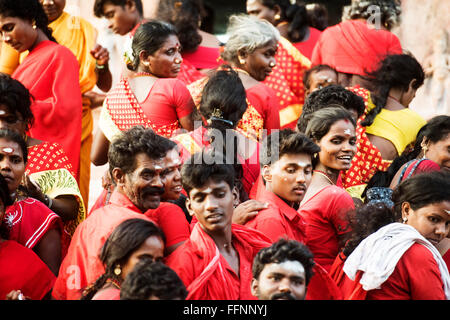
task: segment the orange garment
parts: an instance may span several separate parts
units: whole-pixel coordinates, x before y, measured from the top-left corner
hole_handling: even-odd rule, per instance
[[[254,258],[259,251],[264,248],[270,246],[270,240],[259,232],[239,225],[232,224],[232,238],[233,246],[239,254],[239,276],[235,273],[226,260],[220,253],[212,238],[204,231],[198,222],[192,232],[189,240],[175,250],[168,258],[166,264],[176,272],[186,286],[188,293],[187,300],[252,300],[257,299],[250,293],[251,286],[252,272],[251,268]]]
[[[34,48],[17,68],[12,76],[26,87],[34,98],[32,102],[31,109],[35,119],[34,123],[29,132],[30,136],[39,140],[59,143],[65,150],[75,173],[78,177],[79,169],[82,122],[82,101],[79,83],[79,68],[77,60],[71,51],[63,46],[51,41],[43,41]]]
[[[275,57],[277,65],[273,68],[272,72],[263,82],[275,91],[280,103],[280,126],[282,129],[287,128],[295,129],[297,121],[301,114],[304,101],[303,73],[311,67],[311,61],[300,53],[297,48],[285,38],[281,37],[278,43],[278,49]]]

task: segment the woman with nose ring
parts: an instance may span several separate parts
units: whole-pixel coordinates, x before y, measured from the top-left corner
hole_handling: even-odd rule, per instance
[[[306,244],[314,254],[315,261],[321,265],[328,271],[342,247],[342,238],[348,231],[348,224],[345,216],[348,211],[354,209],[354,203],[352,198],[342,187],[338,186],[338,178],[341,170],[345,170],[350,167],[351,161],[356,152],[356,135],[355,131],[356,123],[350,112],[340,106],[332,106],[314,112],[305,132],[321,149],[313,159],[313,175],[309,186],[298,210],[306,223]]]
[[[194,109],[194,104],[189,92],[184,83],[176,78],[180,71],[180,67],[183,60],[180,53],[181,47],[174,27],[167,23],[159,21],[150,21],[140,25],[133,37],[131,51],[127,53],[127,67],[132,73],[126,77],[122,77],[120,81],[108,94],[103,105],[99,121],[99,129],[94,138],[91,159],[95,165],[104,165],[107,161],[107,151],[111,140],[119,133],[138,125],[150,128],[158,134],[169,138],[178,130],[193,131],[192,113]]]
[[[230,16],[227,33],[228,40],[220,57],[237,72],[245,88],[248,107],[237,127],[239,131],[249,138],[259,140],[263,137],[263,129],[267,130],[267,136],[273,130],[280,128],[279,110],[280,106],[278,99],[274,90],[267,86],[263,82],[276,65],[275,55],[277,50],[277,44],[279,37],[279,32],[270,23],[258,20],[249,16],[241,15]],[[205,77],[187,86],[198,108],[199,107],[203,89],[209,78]]]

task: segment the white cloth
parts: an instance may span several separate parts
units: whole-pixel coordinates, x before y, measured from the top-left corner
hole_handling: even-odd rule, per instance
[[[362,241],[346,260],[344,264],[343,270],[350,279],[354,280],[358,271],[363,272],[360,282],[364,290],[368,291],[379,288],[389,277],[395,269],[398,262],[405,252],[416,242],[425,246],[431,251],[439,267],[444,286],[444,290],[447,300],[450,300],[450,276],[447,267],[438,250],[413,227],[405,224],[397,223],[391,223],[372,234]]]

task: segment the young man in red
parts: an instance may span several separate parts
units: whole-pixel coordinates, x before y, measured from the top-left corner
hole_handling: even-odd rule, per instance
[[[182,167],[182,179],[183,187],[188,195],[186,206],[191,215],[195,215],[198,221],[193,228],[190,238],[174,251],[167,259],[167,265],[174,270],[182,280],[189,293],[186,300],[244,300],[255,299],[250,290],[252,275],[251,269],[253,260],[260,249],[270,246],[270,242],[265,236],[258,232],[239,225],[231,224],[235,201],[239,195],[234,187],[235,176],[233,164],[218,164],[223,162],[214,155],[205,151],[194,154]]]
[[[78,226],[74,234],[66,256],[62,262],[52,294],[55,299],[62,300],[78,300],[83,290],[105,272],[104,267],[99,258],[99,252],[106,240],[114,229],[123,221],[134,218],[149,219],[161,228],[166,236],[166,247],[175,246],[189,238],[189,227],[181,210],[175,204],[165,203],[160,205],[161,197],[164,192],[164,184],[166,176],[169,172],[165,159],[167,153],[174,148],[174,142],[156,134],[150,129],[145,129],[141,127],[135,127],[125,132],[111,144],[108,155],[111,175],[116,186],[111,196],[109,204],[96,210]],[[178,216],[174,208],[178,208]],[[184,220],[184,225],[179,222]]]
[[[314,154],[320,151],[319,147],[307,137],[290,129],[286,129],[269,135],[263,143],[260,156],[261,174],[256,193],[250,195],[251,198],[263,202],[269,203],[268,208],[261,211],[251,220],[247,222],[245,226],[258,230],[270,238],[274,243],[283,237],[305,243],[304,223],[296,210],[303,198],[312,176],[312,159]]]

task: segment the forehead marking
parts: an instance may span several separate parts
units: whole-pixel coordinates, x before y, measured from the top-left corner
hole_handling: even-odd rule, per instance
[[[295,273],[304,273],[305,271],[305,270],[302,264],[298,261],[289,260],[281,263],[278,263],[278,265],[284,269],[288,270]]]
[[[4,152],[10,154],[14,152],[14,149],[9,147],[6,147],[2,149],[3,151]]]

